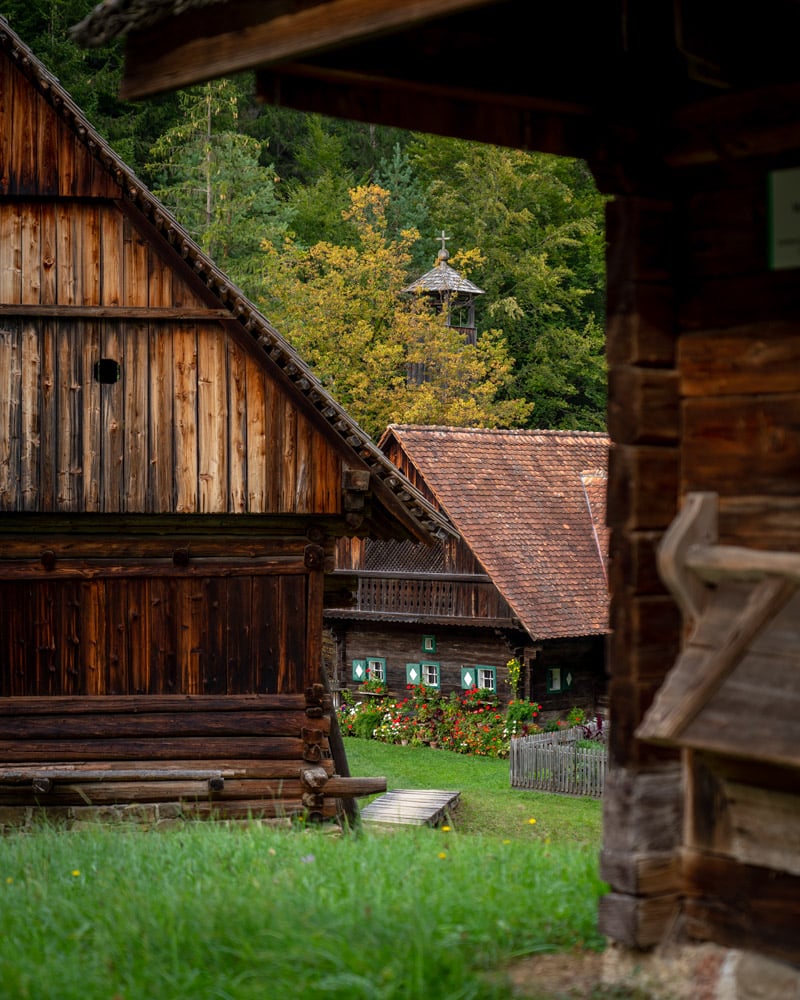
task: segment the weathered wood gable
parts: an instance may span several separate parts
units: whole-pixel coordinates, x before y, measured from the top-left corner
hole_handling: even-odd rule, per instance
[[[322,614],[336,537],[357,534],[425,540],[452,530],[444,517],[392,466],[272,326],[197,246],[100,137],[50,73],[0,19],[0,804],[21,818],[32,805],[69,818],[88,808],[140,806],[150,819],[163,810],[209,815],[334,815],[340,798],[366,793],[366,786],[332,774],[348,772],[322,681]]]
[[[162,239],[125,195],[124,180],[103,169],[83,142],[9,59],[0,57],[2,164],[0,304],[0,508],[21,511],[152,513],[340,513],[343,453],[314,426],[298,400],[268,370],[263,350],[231,326],[232,313],[203,288],[177,246]],[[101,383],[96,367],[103,360],[119,366],[119,381]]]

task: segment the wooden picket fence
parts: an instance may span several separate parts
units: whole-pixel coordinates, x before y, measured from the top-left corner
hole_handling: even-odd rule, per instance
[[[579,728],[555,733],[546,733],[512,739],[510,749],[510,775],[512,787],[591,797],[602,797],[608,758],[607,747],[601,744],[594,748],[578,747],[577,742],[583,735],[583,731]]]

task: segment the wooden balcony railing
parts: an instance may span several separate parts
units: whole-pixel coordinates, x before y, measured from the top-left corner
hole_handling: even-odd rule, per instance
[[[515,620],[515,614],[490,581],[485,578],[446,576],[412,577],[397,574],[361,575],[358,582],[357,611],[453,619],[497,619]]]

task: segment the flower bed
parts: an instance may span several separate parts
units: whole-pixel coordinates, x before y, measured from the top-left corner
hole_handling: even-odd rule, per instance
[[[475,688],[445,696],[438,691],[421,685],[409,685],[403,699],[386,698],[377,703],[371,698],[362,699],[359,692],[345,692],[338,717],[343,735],[379,740],[383,742],[416,745],[429,744],[467,754],[504,758],[509,756],[511,738],[541,731],[538,722],[541,705],[525,700],[513,700],[505,709],[500,707],[498,697],[491,692]]]

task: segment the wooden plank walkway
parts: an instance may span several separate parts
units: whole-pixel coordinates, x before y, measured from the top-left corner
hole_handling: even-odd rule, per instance
[[[456,808],[460,795],[460,791],[407,789],[394,789],[381,796],[361,809],[362,822],[370,823],[415,825],[438,825]]]

